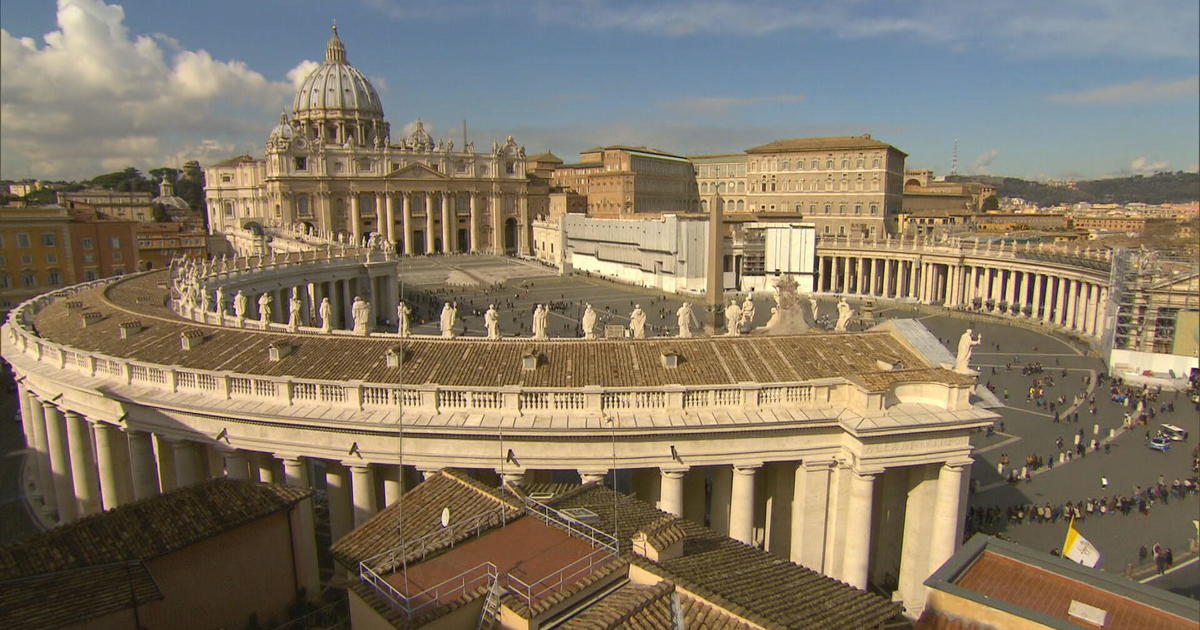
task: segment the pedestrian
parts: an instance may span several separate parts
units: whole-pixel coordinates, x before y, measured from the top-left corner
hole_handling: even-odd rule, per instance
[[[1100,484],[1102,488],[1107,488],[1108,484],[1108,480],[1107,480],[1106,476],[1102,475],[1100,478]]]
[[[1149,553],[1145,545],[1141,545],[1138,552],[1139,564],[1144,564]]]

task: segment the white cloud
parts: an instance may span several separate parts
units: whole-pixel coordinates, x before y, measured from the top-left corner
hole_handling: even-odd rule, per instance
[[[976,157],[972,164],[972,173],[979,174],[987,174],[991,165],[1000,153],[998,149],[992,148]]]
[[[702,116],[709,116],[727,113],[730,109],[765,104],[801,103],[805,96],[796,94],[779,95],[750,97],[728,96],[701,96],[689,97],[658,103],[658,108],[666,112]]]
[[[1150,174],[1167,170],[1170,163],[1164,160],[1152,161],[1144,156],[1139,156],[1130,162],[1127,171],[1133,174]]]
[[[58,0],[57,30],[45,34],[41,42],[0,29],[0,136],[0,165],[4,177],[80,178],[131,165],[145,169],[200,157],[181,154],[202,137],[222,149],[248,150],[262,142],[261,134],[285,105],[294,89],[288,82],[270,80],[238,60],[222,61],[203,50],[188,50],[170,36],[131,34],[125,25],[123,7],[98,0]],[[204,155],[212,159],[229,156],[225,155]]]
[[[1051,101],[1066,103],[1128,103],[1153,102],[1181,98],[1195,98],[1200,90],[1200,74],[1174,80],[1160,80],[1148,79],[1124,83],[1107,85],[1080,91],[1055,94],[1047,98]]]
[[[286,73],[286,77],[294,89],[298,89],[308,75],[320,65],[318,62],[311,60],[304,60]]]

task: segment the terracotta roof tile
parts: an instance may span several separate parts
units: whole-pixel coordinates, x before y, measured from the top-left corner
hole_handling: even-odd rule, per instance
[[[24,576],[14,579],[0,580],[0,628],[55,628],[79,623],[131,607],[162,599],[162,595],[144,563],[134,561],[113,563]]]

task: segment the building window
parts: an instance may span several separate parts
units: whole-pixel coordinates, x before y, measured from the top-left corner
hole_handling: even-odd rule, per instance
[[[811,170],[818,170],[819,168],[819,161],[815,159],[811,161]]]
[[[302,171],[307,170],[307,157],[294,157],[294,166],[295,170]]]
[[[11,288],[11,281],[10,276],[8,272],[0,272],[0,289],[6,289]]]
[[[871,215],[877,215],[878,211],[878,205],[876,204],[871,204],[869,208],[869,211]]]
[[[56,246],[56,238],[54,233],[48,232],[42,233],[42,246],[47,247],[52,247]]]
[[[234,214],[233,206],[231,202],[226,202],[224,206],[224,216],[233,218]]]
[[[110,237],[110,246],[115,249],[119,249],[121,246],[121,241],[120,237]]]
[[[113,275],[117,276],[124,275],[126,269],[122,266],[115,266],[112,271]]]
[[[849,168],[849,160],[847,159],[842,159],[841,162],[841,169],[845,170]]]
[[[33,260],[31,255],[25,255],[20,256],[21,264],[24,265],[31,265]]]
[[[46,264],[55,264],[58,262],[56,254],[52,253],[46,255]]]
[[[112,257],[113,261],[123,261],[123,253],[118,250],[112,252]]]
[[[834,169],[834,162],[831,158],[826,161],[826,169],[830,170]]]
[[[231,183],[233,180],[232,175],[226,173],[221,175],[221,182],[226,183]]]
[[[864,160],[859,158],[856,162],[856,168],[858,169],[862,169],[864,165]]]
[[[824,214],[828,215],[831,214],[831,210],[832,208],[831,204],[827,203],[824,206]]]
[[[515,163],[512,161],[505,161],[505,170],[506,174],[515,174]]]
[[[48,284],[51,286],[56,286],[62,284],[61,276],[61,272],[57,269],[52,269],[48,271]]]
[[[842,203],[844,204],[839,204],[839,214],[841,215],[845,215],[846,213],[846,204]]]
[[[94,240],[91,238],[82,238],[81,241],[81,247],[86,250],[90,250],[94,248]]]
[[[98,279],[98,275],[96,269],[86,269],[84,272],[84,281],[93,281]]]
[[[797,213],[802,213],[802,204],[797,202],[794,206],[794,212]]]
[[[872,168],[879,168],[880,166],[880,159],[876,158],[872,161]]]
[[[824,234],[829,235],[831,232],[831,226],[829,225],[825,225],[823,229]]]
[[[86,253],[82,255],[82,260],[87,263],[91,263],[95,261],[95,255],[90,253]]]
[[[27,248],[31,247],[31,242],[29,234],[25,232],[17,233],[17,241],[18,247],[23,248]]]
[[[22,271],[21,278],[22,286],[25,288],[33,288],[37,286],[36,272],[30,270]]]
[[[838,235],[841,236],[845,236],[846,232],[846,229],[844,225],[840,225],[838,229]]]
[[[862,205],[860,204],[856,204],[854,208],[854,214],[857,215],[861,215],[862,211]]]

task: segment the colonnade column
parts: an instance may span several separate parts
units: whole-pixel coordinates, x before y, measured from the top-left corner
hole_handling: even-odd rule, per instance
[[[1107,301],[1108,293],[1107,287],[1100,286],[1098,291],[1097,306],[1094,316],[1094,335],[1101,336],[1104,334],[1106,321],[1105,306]]]
[[[98,477],[92,449],[92,438],[89,425],[86,419],[78,413],[67,410],[65,414],[66,426],[73,480],[73,495],[76,500],[79,516],[86,516],[98,512],[100,508]]]
[[[684,491],[684,479],[688,469],[660,469],[659,509],[679,517],[683,517]]]
[[[49,447],[45,421],[45,413],[40,401],[35,394],[27,390],[26,393],[33,431],[37,482],[37,486],[44,500],[43,507],[43,513],[57,512],[57,502],[54,481],[49,458]]]
[[[281,457],[283,463],[284,473],[284,482],[287,486],[300,488],[304,488],[308,487],[308,482],[305,461],[298,456],[289,456],[285,455]]]
[[[248,458],[244,452],[234,449],[229,450],[225,450],[221,453],[224,459],[224,466],[228,477],[233,479],[244,480],[249,480],[250,478]]]
[[[435,229],[435,222],[433,206],[434,206],[434,196],[432,192],[425,192],[426,208],[426,218],[425,253],[432,253],[436,252],[434,239]]]
[[[1016,303],[1016,297],[1017,283],[1015,275],[1016,271],[1008,270],[1006,272],[1007,277],[1006,290],[1006,299],[1007,307],[1005,310],[1005,314],[1010,314],[1014,310],[1014,306]]]
[[[1071,329],[1075,329],[1075,320],[1078,304],[1079,281],[1075,280],[1067,280],[1067,311],[1066,318],[1064,322],[1065,327]]]
[[[849,293],[851,285],[850,278],[851,280],[850,269],[850,257],[841,257],[843,269],[843,283],[841,289],[841,293]]]
[[[480,251],[479,247],[478,230],[478,211],[477,204],[478,196],[472,192],[469,197],[469,250],[473,253]]]
[[[412,193],[405,191],[402,195],[402,236],[404,249],[404,253],[410,256],[414,254],[414,247],[411,228],[412,218],[411,206],[412,198]]]
[[[59,522],[70,522],[76,520],[78,513],[74,492],[68,445],[63,417],[55,404],[48,401],[42,401],[41,404],[45,421],[51,473]]]
[[[849,478],[849,501],[845,531],[845,541],[842,568],[842,579],[849,584],[860,589],[866,589],[868,577],[874,485],[878,472],[851,471]]]
[[[351,509],[348,485],[350,481],[346,467],[339,462],[325,461],[325,470],[331,539],[336,542],[353,528],[353,515]]]
[[[452,220],[453,213],[452,202],[453,198],[450,192],[442,192],[441,198],[442,244],[442,252],[448,254],[453,252],[452,239],[452,233],[453,229]]]
[[[919,267],[919,261],[915,260],[911,260],[907,262],[908,266],[908,284],[906,291],[908,297],[919,298],[918,279]]]
[[[390,246],[394,249],[396,244],[395,229],[395,211],[394,196],[390,194],[385,194],[385,212],[384,223],[385,227],[383,231]]]
[[[202,462],[199,454],[190,441],[183,439],[170,442],[173,453],[176,476],[176,487],[180,488],[195,484],[207,478],[207,461]]]
[[[960,537],[960,504],[969,475],[971,459],[947,461],[939,470],[935,503],[931,517],[932,521],[931,534],[929,540],[929,561],[927,573],[936,570],[952,555],[959,545]]]
[[[824,555],[828,504],[829,484],[834,464],[833,460],[805,460],[796,466],[792,507],[791,560],[821,573],[824,569]]]
[[[1020,275],[1020,282],[1018,294],[1018,303],[1017,314],[1021,317],[1029,317],[1025,310],[1029,303],[1028,288],[1029,290],[1029,272],[1018,272]]]
[[[1065,321],[1065,304],[1066,296],[1065,279],[1061,278],[1055,278],[1055,301],[1056,307],[1052,318],[1053,322],[1062,325]]]
[[[1042,317],[1043,301],[1042,294],[1042,275],[1039,273],[1033,273],[1033,290],[1029,300],[1030,310],[1029,318],[1034,319]]]
[[[128,446],[123,441],[125,436],[118,427],[104,422],[96,422],[93,426],[96,443],[96,452],[99,475],[101,496],[105,510],[111,510],[127,502],[127,498],[132,496],[132,491],[128,488],[130,480],[129,475]]]
[[[746,466],[734,465],[733,470],[733,476],[731,492],[729,526],[729,536],[746,544],[753,545],[754,517],[755,475],[761,466]]]
[[[159,476],[154,453],[151,434],[143,431],[131,430],[127,433],[133,491],[134,500],[141,500],[160,494]]]
[[[374,489],[374,477],[373,472],[369,464],[356,462],[348,465],[352,474],[353,520],[355,529],[359,527],[375,514],[377,510]]]

